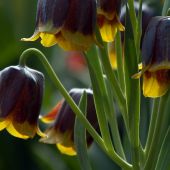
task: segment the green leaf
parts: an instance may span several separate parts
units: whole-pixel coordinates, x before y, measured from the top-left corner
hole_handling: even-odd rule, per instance
[[[159,154],[158,163],[157,161],[156,169],[154,170],[169,170],[170,168],[170,141],[169,143],[170,139],[170,127],[169,127],[166,134],[163,144],[161,148],[161,150]]]
[[[86,139],[86,130],[84,126],[83,126],[81,122],[78,118],[77,115],[75,121],[74,134],[74,138],[77,154],[78,158],[80,162],[81,169],[84,170],[90,170],[92,169],[88,158],[87,148]],[[81,98],[79,105],[80,110],[84,113],[86,114],[87,102],[87,95],[85,91],[84,92]]]
[[[114,96],[119,106],[121,112],[124,119],[125,125],[128,132],[128,120],[127,116],[126,103],[125,98],[120,85],[118,79],[117,81],[117,77],[115,73],[112,69],[112,67],[109,59],[107,47],[106,43],[103,42],[99,31],[100,30],[96,31],[97,39],[98,41],[99,39],[100,44],[102,44],[103,45],[98,48],[97,48],[100,59],[101,64],[103,71],[103,72],[110,82],[111,86],[112,86],[112,90],[114,94]],[[99,80],[99,85],[101,84]],[[96,63],[95,59],[94,62]],[[121,63],[121,62],[122,61],[118,62]],[[104,105],[105,107],[105,104]]]
[[[101,135],[107,148],[114,149],[111,147],[113,147],[109,131],[108,123],[107,122],[108,104],[108,95],[106,89],[106,87],[103,76],[103,72],[101,64],[98,56],[96,52],[96,48],[94,47],[86,53],[86,58],[90,75],[93,91],[94,98],[97,116],[101,133]],[[95,54],[94,52],[95,50]]]
[[[105,79],[107,90],[108,95],[109,99],[108,102],[109,100],[109,111],[107,115],[107,117],[110,127],[110,129],[112,136],[115,149],[120,156],[125,160],[126,160],[126,159],[123,148],[122,143],[120,136],[118,125],[118,119],[117,121],[118,115],[116,112],[115,106],[114,103],[114,99],[112,91],[111,87],[112,88],[108,79],[106,77]]]
[[[136,114],[139,113],[140,109],[140,87],[139,80],[133,79],[132,80],[132,75],[138,72],[138,57],[136,47],[135,45],[133,31],[131,21],[130,23],[128,8],[127,10],[126,21],[125,40],[125,52],[124,61],[125,61],[124,65],[125,75],[126,93],[127,105],[128,109],[129,123],[130,129],[135,131],[136,129],[137,131],[136,127],[139,127],[139,115]],[[137,124],[138,122],[138,126]]]
[[[140,146],[139,148],[140,143],[139,134],[140,112],[140,85],[139,80],[133,79],[132,80],[132,75],[138,72],[138,62],[139,54],[136,53],[139,51],[136,47],[135,43],[135,39],[133,30],[133,26],[129,18],[130,18],[129,12],[127,7],[126,12],[126,22],[125,29],[126,27],[125,34],[125,51],[124,62],[125,60],[124,67],[125,72],[126,98],[129,121],[130,137],[130,138],[132,149],[132,161],[134,166],[134,170],[139,168],[139,152]]]
[[[124,75],[123,60],[123,53],[121,39],[121,35],[119,31],[116,36],[115,43],[116,54],[117,62],[117,68],[118,76],[121,88],[123,93],[124,93],[125,89]]]

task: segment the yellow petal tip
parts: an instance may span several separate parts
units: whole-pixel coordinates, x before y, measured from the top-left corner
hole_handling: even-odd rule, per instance
[[[146,74],[146,73],[144,74],[143,79],[143,94],[146,98],[147,97],[155,98],[163,96],[168,90],[169,86],[169,82],[161,82],[157,79],[157,75],[155,74],[158,74],[154,72],[150,72],[148,73]],[[147,75],[148,74],[149,74],[149,76]]]
[[[23,139],[28,139],[29,137],[30,136],[24,135],[18,132],[15,128],[11,122],[6,128],[6,129],[12,136]]]
[[[61,145],[63,144],[57,143],[59,144],[56,144],[61,153],[71,156],[75,156],[77,154],[74,148],[72,147],[68,147]]]
[[[27,41],[25,42],[30,41],[35,41],[39,38],[40,34],[41,33],[35,32],[31,37],[27,38],[21,38],[21,41]]]

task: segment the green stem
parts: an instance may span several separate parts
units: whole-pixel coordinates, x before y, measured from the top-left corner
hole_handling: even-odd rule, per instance
[[[123,52],[121,40],[121,35],[119,31],[116,36],[115,43],[116,54],[117,66],[117,71],[120,84],[122,91],[125,92],[125,85],[124,74],[123,59]]]
[[[140,151],[141,149],[139,135],[140,115],[140,84],[139,80],[134,80],[130,77],[136,72],[138,72],[138,61],[139,56],[137,46],[137,32],[138,22],[136,18],[136,15],[134,5],[134,0],[128,0],[128,2],[129,8],[127,9],[126,22],[126,27],[127,25],[125,32],[125,48],[124,63],[125,81],[126,89],[125,87],[126,100],[129,124],[130,139],[132,158],[133,169],[138,170],[140,169]],[[130,16],[130,22],[129,19],[129,14]]]
[[[124,160],[115,152],[113,147],[112,146],[108,146],[106,145],[105,151],[108,156],[117,164],[122,168],[128,170],[130,170],[132,166],[129,164]],[[99,129],[103,128],[105,129],[102,129],[102,133],[103,133],[107,132],[108,134],[108,129],[104,128],[104,123],[102,120],[99,120],[100,124],[99,122],[101,128]],[[105,141],[107,145],[108,141],[108,138],[105,133],[105,136],[102,136],[106,139],[103,141]],[[101,107],[97,108],[101,111],[100,112],[104,109],[102,109],[102,104]],[[97,99],[95,102],[99,103]],[[91,75],[93,74],[91,73],[90,73]],[[110,139],[109,140],[110,142]]]
[[[74,141],[77,153],[77,156],[80,163],[81,170],[92,170],[90,162],[88,156],[87,149],[87,145],[86,130],[82,123],[81,122],[78,118],[77,115],[75,119],[74,132]],[[86,91],[84,91],[79,103],[79,107],[83,113],[85,113],[86,118],[87,116],[87,95]]]
[[[109,60],[108,55],[104,47],[103,48],[99,48],[100,57],[104,68],[105,72],[108,77],[109,81],[110,81],[112,86],[114,90],[114,92],[116,96],[115,96],[118,100],[121,105],[121,107],[122,107],[124,111],[123,112],[126,116],[124,117],[128,116],[125,114],[127,114],[125,106],[126,101],[125,100],[124,96],[122,92],[119,83],[118,85],[118,81],[116,77],[116,76],[113,71]]]
[[[110,84],[107,78],[105,78],[106,85],[107,87],[107,91],[109,98],[109,111],[107,117],[108,115],[108,119],[110,127],[111,132],[113,139],[114,144],[116,152],[125,160],[126,160],[126,158],[122,144],[122,143],[119,132],[117,119],[115,110],[114,105],[113,107],[114,101],[112,91],[110,85]]]
[[[140,45],[141,47],[141,42],[142,28],[142,1],[144,0],[140,0],[139,3],[139,8],[138,15],[137,26],[136,35],[135,40],[136,38],[135,42],[136,40],[136,47],[137,51],[136,49],[138,58],[137,60],[139,63],[139,59],[141,51]]]
[[[126,106],[126,101],[120,87],[118,83],[118,81],[114,73],[110,64],[110,62],[107,54],[104,48],[99,48],[100,56],[104,69],[109,81],[111,82],[112,89],[114,92],[116,100],[118,103],[120,107],[121,112],[125,123],[125,125],[127,132],[129,132],[128,117]]]
[[[122,159],[114,150],[112,151],[108,151],[108,154],[112,160],[114,160],[122,169],[127,170],[133,170],[133,166],[125,161],[126,160],[122,160]]]
[[[26,50],[21,54],[19,64],[24,67],[26,64],[26,60],[31,54],[37,56],[40,60],[44,66],[51,79],[54,83],[57,88],[61,93],[64,97],[66,101],[67,101],[74,112],[78,117],[84,125],[93,138],[105,153],[122,168],[127,170],[131,170],[132,169],[132,165],[129,164],[116,154],[115,152],[111,153],[108,150],[105,145],[102,138],[101,138],[95,130],[87,120],[86,118],[81,111],[77,106],[66,90],[63,86],[56,74],[43,53],[40,51],[34,48],[31,48]]]
[[[31,48],[26,50],[21,54],[20,58],[19,65],[24,67],[26,65],[26,61],[29,56],[33,55],[37,56],[44,66],[49,76],[54,83],[57,88],[61,93],[65,99],[67,101],[74,112],[82,122],[88,131],[92,136],[98,144],[99,146],[100,144],[101,148],[105,149],[105,147],[104,143],[102,139],[95,130],[78,107],[68,93],[64,87],[55,73],[52,67],[51,66],[43,53],[37,49],[33,48]]]
[[[125,154],[123,148],[122,143],[120,137],[118,126],[116,116],[115,118],[115,113],[111,112],[110,112],[108,117],[109,119],[109,123],[110,125],[113,138],[114,146],[115,144],[115,149],[120,156],[125,160],[126,160]]]
[[[148,170],[155,169],[155,168],[157,161],[158,157],[161,147],[164,137],[165,134],[168,126],[169,126],[169,107],[168,109],[166,108],[168,105],[169,100],[167,99],[170,97],[169,94],[167,94],[162,97],[161,96],[159,107],[158,113],[157,117],[155,121],[156,121],[155,123],[154,132],[150,146],[150,149],[148,146],[146,153],[147,153],[146,158],[145,168],[143,169]]]
[[[113,149],[113,145],[112,143],[107,120],[106,115],[108,112],[108,100],[105,83],[103,77],[103,75],[100,63],[97,54],[95,54],[91,53],[95,51],[94,47],[93,49],[83,54],[86,56],[86,60],[88,65],[90,75],[93,89],[94,94],[93,92],[95,102],[96,110],[97,115],[101,133],[103,139],[106,147],[109,149],[107,150],[111,150]],[[103,100],[100,99],[102,98]]]
[[[100,45],[99,49],[98,47],[98,52],[101,60],[104,71],[104,72],[107,76],[108,80],[109,80],[112,87],[112,89],[114,93],[116,100],[117,101],[120,108],[121,113],[123,117],[126,129],[129,138],[129,132],[128,115],[127,111],[126,104],[125,96],[124,96],[122,91],[115,74],[112,69],[112,66],[111,66],[107,51],[105,47],[104,43],[102,39],[98,28],[96,28],[96,32],[97,40],[99,41]]]
[[[151,118],[149,126],[149,130],[147,139],[144,151],[146,156],[147,154],[148,156],[149,149],[150,149],[153,136],[155,128],[155,123],[157,119],[158,114],[159,106],[160,99],[158,98],[159,99],[155,99],[153,105],[153,109],[151,114]]]
[[[131,115],[130,127],[131,137],[132,154],[132,160],[134,168],[134,170],[140,170],[140,148],[141,150],[140,144],[139,133],[140,117],[140,95],[139,88],[140,90],[139,86],[140,87],[138,84],[138,92],[135,99],[131,98],[132,101],[136,100],[135,104],[134,105],[134,110],[133,112],[131,108],[131,110],[132,114],[128,114]],[[129,104],[133,105],[132,104],[131,101]],[[135,115],[132,115],[133,114]]]
[[[128,4],[129,8],[130,18],[132,26],[134,36],[136,37],[137,29],[137,21],[138,23],[137,19],[134,5],[134,0],[128,0]],[[136,38],[135,39],[136,41]]]

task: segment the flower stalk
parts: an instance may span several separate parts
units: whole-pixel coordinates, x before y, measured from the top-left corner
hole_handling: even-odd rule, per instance
[[[108,149],[104,141],[95,130],[90,123],[89,123],[84,115],[79,108],[75,103],[66,90],[55,73],[45,56],[42,52],[34,48],[31,48],[26,50],[21,54],[19,64],[21,66],[25,66],[27,58],[30,56],[32,55],[30,54],[37,56],[42,63],[46,70],[50,78],[54,83],[57,89],[58,89],[65,99],[67,101],[74,112],[81,121],[87,130],[91,135],[93,138],[105,153],[112,159],[121,167],[124,169],[130,170],[132,169],[132,165],[131,165],[124,160],[112,149]]]
[[[30,54],[37,56],[42,63],[51,79],[54,83],[58,90],[59,90],[66,100],[70,105],[73,110],[77,115],[79,119],[83,122],[86,128],[96,141],[102,148],[105,148],[103,141],[94,129],[89,123],[82,112],[81,111],[70,96],[62,84],[59,80],[57,76],[46,58],[44,54],[40,51],[34,48],[31,48],[26,50],[21,54],[20,58],[19,65],[24,66],[25,66],[27,58],[30,56],[32,55]]]

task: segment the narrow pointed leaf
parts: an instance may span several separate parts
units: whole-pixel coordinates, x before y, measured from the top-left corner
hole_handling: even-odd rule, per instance
[[[168,128],[167,133],[165,137],[163,145],[162,145],[158,160],[156,167],[156,169],[154,170],[169,170],[170,168],[170,141],[169,143],[170,139],[170,126],[169,129]]]
[[[86,130],[84,126],[82,124],[80,120],[76,117],[75,121],[74,134],[74,139],[77,152],[77,154],[80,164],[82,170],[88,170],[86,169],[90,170],[92,169],[88,158],[87,148],[86,139]],[[80,110],[84,113],[86,114],[87,102],[87,96],[86,92],[84,92],[79,103]]]

